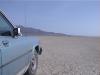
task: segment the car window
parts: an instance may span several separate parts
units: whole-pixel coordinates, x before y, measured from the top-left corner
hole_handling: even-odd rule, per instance
[[[0,14],[0,33],[4,33],[2,34],[10,32],[12,30],[12,26],[11,25],[4,15]]]

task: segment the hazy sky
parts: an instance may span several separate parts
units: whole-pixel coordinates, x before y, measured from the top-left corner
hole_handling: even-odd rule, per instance
[[[100,1],[79,1],[81,0],[75,1],[59,1],[55,0],[57,1],[0,1],[0,9],[4,11],[8,17],[14,24],[19,25],[19,24],[22,25],[36,28],[48,31],[55,32],[64,33],[74,35],[79,35],[96,36],[100,36]]]

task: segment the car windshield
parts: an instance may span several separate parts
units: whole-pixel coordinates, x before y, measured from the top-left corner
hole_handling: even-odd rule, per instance
[[[10,24],[4,16],[4,14],[3,16],[0,12],[0,33],[1,37],[3,35],[9,35],[11,30],[11,25]]]

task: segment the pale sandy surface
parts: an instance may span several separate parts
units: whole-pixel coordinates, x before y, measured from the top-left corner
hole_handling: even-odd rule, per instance
[[[37,75],[100,75],[100,38],[91,38],[69,37],[62,36],[58,37],[50,36],[43,36],[39,37],[39,38],[41,42],[41,46],[42,46],[44,50],[42,56],[39,57],[39,64],[38,68]]]

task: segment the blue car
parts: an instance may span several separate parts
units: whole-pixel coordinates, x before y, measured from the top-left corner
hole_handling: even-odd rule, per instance
[[[12,24],[0,10],[0,75],[35,75],[36,73],[37,68],[38,64],[38,55],[41,55],[42,51],[42,49],[39,44],[39,40],[34,37],[30,36],[22,36],[21,31],[20,33],[20,28],[17,28],[12,25]]]

